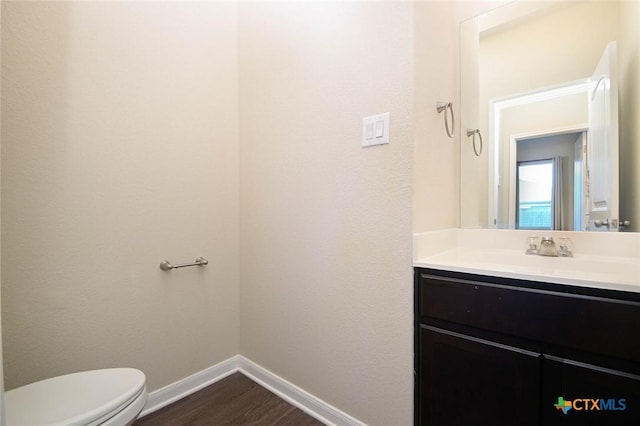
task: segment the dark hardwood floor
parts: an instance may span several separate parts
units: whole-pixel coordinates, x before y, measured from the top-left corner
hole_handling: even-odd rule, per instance
[[[315,426],[323,424],[265,389],[240,373],[236,373],[185,398],[144,417],[136,421],[133,426],[166,425],[208,425],[268,425]]]

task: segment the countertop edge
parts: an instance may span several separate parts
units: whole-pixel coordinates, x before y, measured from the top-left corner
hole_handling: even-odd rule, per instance
[[[640,293],[640,286],[631,283],[590,281],[582,279],[575,279],[550,275],[527,273],[496,269],[487,268],[467,267],[459,265],[431,262],[427,259],[413,261],[414,268],[426,268],[439,270],[465,273],[486,276],[493,276],[505,278],[544,282],[554,284],[559,284],[582,287]]]

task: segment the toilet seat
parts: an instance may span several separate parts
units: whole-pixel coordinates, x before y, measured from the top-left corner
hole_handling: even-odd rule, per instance
[[[147,396],[145,385],[145,376],[141,371],[130,368],[114,368],[81,372],[52,378],[13,389],[4,393],[6,420],[7,426],[34,426],[38,425],[81,426],[108,424],[124,425],[136,418],[146,402]]]

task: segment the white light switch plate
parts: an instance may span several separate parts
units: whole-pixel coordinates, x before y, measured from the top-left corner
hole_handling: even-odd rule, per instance
[[[362,146],[365,147],[384,144],[389,144],[389,112],[363,118],[362,133]]]

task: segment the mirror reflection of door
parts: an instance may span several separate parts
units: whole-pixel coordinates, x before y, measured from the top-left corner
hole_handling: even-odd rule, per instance
[[[618,230],[619,201],[618,152],[619,148],[618,131],[617,42],[610,42],[601,57],[592,77],[593,87],[589,95],[589,126],[591,138],[588,151],[589,187],[589,219],[586,229],[594,231],[605,231],[614,232]],[[597,221],[612,224],[607,226],[598,225]]]
[[[584,217],[584,209],[586,193],[584,183],[585,178],[583,153],[586,132],[574,132],[528,138],[516,141],[516,157],[517,165],[515,209],[517,229],[577,230],[583,229]]]

